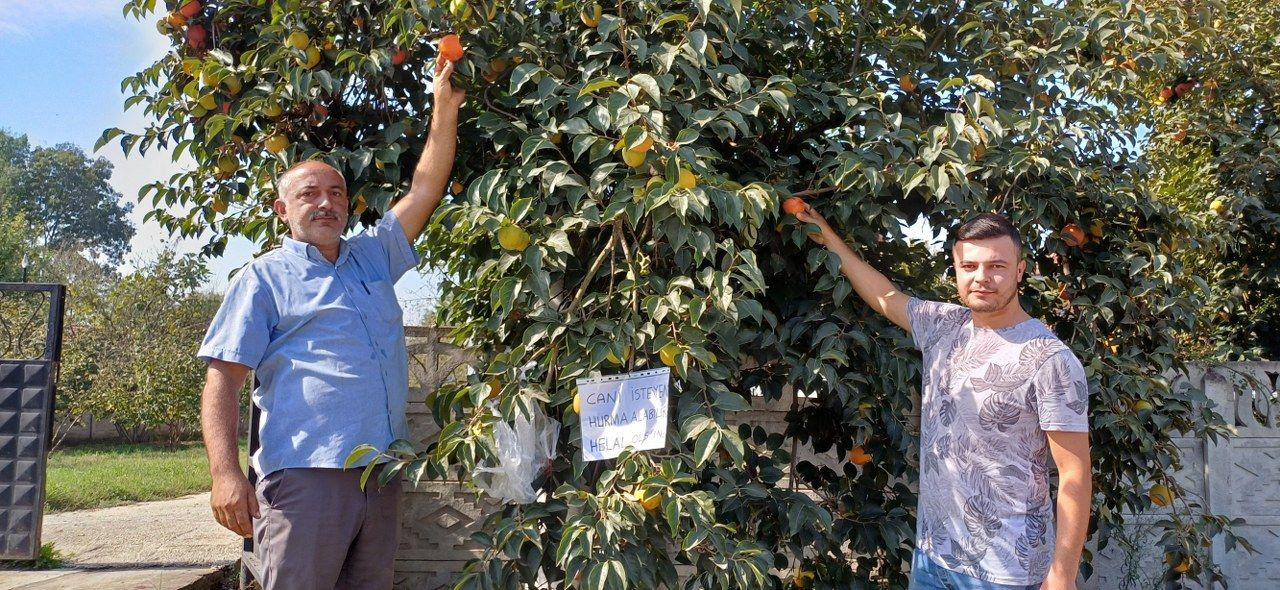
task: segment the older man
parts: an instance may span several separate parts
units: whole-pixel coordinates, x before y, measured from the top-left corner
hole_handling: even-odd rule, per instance
[[[356,446],[366,442],[385,448],[393,440],[406,437],[407,365],[402,319],[392,284],[418,262],[412,245],[441,200],[455,158],[458,111],[465,95],[450,84],[454,64],[442,61],[435,70],[432,121],[424,152],[414,171],[410,189],[373,228],[345,240],[349,206],[347,183],[339,171],[317,160],[297,164],[279,176],[274,210],[291,230],[282,247],[253,260],[233,281],[197,355],[209,364],[202,402],[202,422],[212,478],[212,506],[217,522],[238,534],[255,538],[264,589],[391,588],[398,522],[400,485],[358,487],[359,470],[342,470],[345,459]],[[257,379],[251,402],[261,410],[260,447],[249,460],[261,478],[255,490],[239,467],[237,441],[238,392],[252,369]]]
[[[911,298],[858,256],[811,207],[797,214],[799,220],[817,225],[822,232],[810,236],[841,258],[841,270],[867,304],[909,333],[924,354],[920,484],[916,546],[909,587],[913,590],[1074,589],[1090,512],[1091,484],[1087,412],[1087,379],[1079,359],[1046,326],[1023,311],[1017,296],[1025,270],[1019,233],[1006,218],[993,214],[980,215],[957,228],[952,248],[956,285],[962,305]],[[1059,470],[1056,529],[1049,479],[1049,455]]]

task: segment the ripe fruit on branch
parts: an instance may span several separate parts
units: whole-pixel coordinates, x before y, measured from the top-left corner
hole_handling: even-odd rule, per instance
[[[1078,247],[1085,243],[1085,232],[1077,225],[1073,223],[1065,226],[1062,231],[1064,242],[1069,246]]]
[[[441,38],[438,47],[438,52],[440,56],[449,61],[456,62],[462,59],[464,55],[464,50],[457,34],[449,34]]]

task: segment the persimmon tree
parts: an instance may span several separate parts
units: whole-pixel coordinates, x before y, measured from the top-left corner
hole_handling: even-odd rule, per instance
[[[566,2],[212,0],[193,6],[132,0],[125,13],[159,19],[174,51],[124,83],[154,121],[144,130],[104,132],[128,151],[166,148],[195,160],[195,167],[143,189],[150,216],[180,235],[210,234],[210,255],[238,234],[270,247],[286,230],[271,214],[275,175],[291,162],[320,157],[346,173],[358,221],[371,224],[406,187],[432,112],[429,75],[440,37],[457,32],[466,48],[457,75],[468,91],[453,186],[419,246],[428,263],[446,272],[437,320],[477,354],[471,377],[428,396],[442,431],[431,448],[395,451],[410,478],[469,478],[474,467],[493,458],[491,427],[535,406],[562,421],[561,452],[535,484],[543,500],[490,514],[477,538],[484,551],[457,580],[458,587],[507,587],[539,581],[565,587],[902,587],[913,540],[918,436],[911,417],[921,363],[907,336],[856,300],[834,257],[814,245],[780,203],[801,194],[841,229],[866,258],[913,294],[952,298],[947,255],[934,239],[974,213],[1007,213],[1026,235],[1030,269],[1022,301],[1078,352],[1090,377],[1096,496],[1091,532],[1103,542],[1129,513],[1171,503],[1174,516],[1159,523],[1170,559],[1167,577],[1220,575],[1201,551],[1215,535],[1233,537],[1225,519],[1208,513],[1171,478],[1181,461],[1174,435],[1221,436],[1227,429],[1199,389],[1172,386],[1183,364],[1178,338],[1201,322],[1210,289],[1160,244],[1193,228],[1175,205],[1153,197],[1141,151],[1144,122],[1128,115],[1150,98],[1141,72],[1183,64],[1189,38],[1137,4],[1122,2],[1013,3],[626,1],[596,5]],[[673,370],[672,432],[667,449],[583,464],[573,385],[579,377],[666,365]],[[783,432],[743,424],[752,401],[779,399],[796,390]]]

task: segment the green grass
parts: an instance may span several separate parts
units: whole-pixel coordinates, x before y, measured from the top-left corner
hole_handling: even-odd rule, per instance
[[[202,443],[194,442],[173,450],[150,444],[121,444],[63,447],[48,458],[46,511],[53,512],[98,508],[134,502],[170,499],[210,490],[210,479],[205,451]]]
[[[28,560],[0,561],[0,570],[44,570],[60,568],[64,565],[65,559],[61,552],[54,547],[53,543],[43,543],[40,548],[39,554],[35,560]]]

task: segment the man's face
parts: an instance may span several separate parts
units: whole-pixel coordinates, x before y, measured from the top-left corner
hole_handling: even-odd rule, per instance
[[[962,303],[975,312],[988,313],[1003,310],[1017,297],[1019,283],[1025,270],[1025,261],[1020,260],[1019,251],[1013,240],[1005,235],[994,238],[958,242],[953,248],[955,273],[958,291]]]
[[[348,217],[348,199],[345,181],[335,169],[321,162],[306,164],[289,172],[279,183],[282,196],[274,202],[274,210],[290,227],[292,237],[299,241],[319,246],[329,246],[338,243],[346,228]]]

